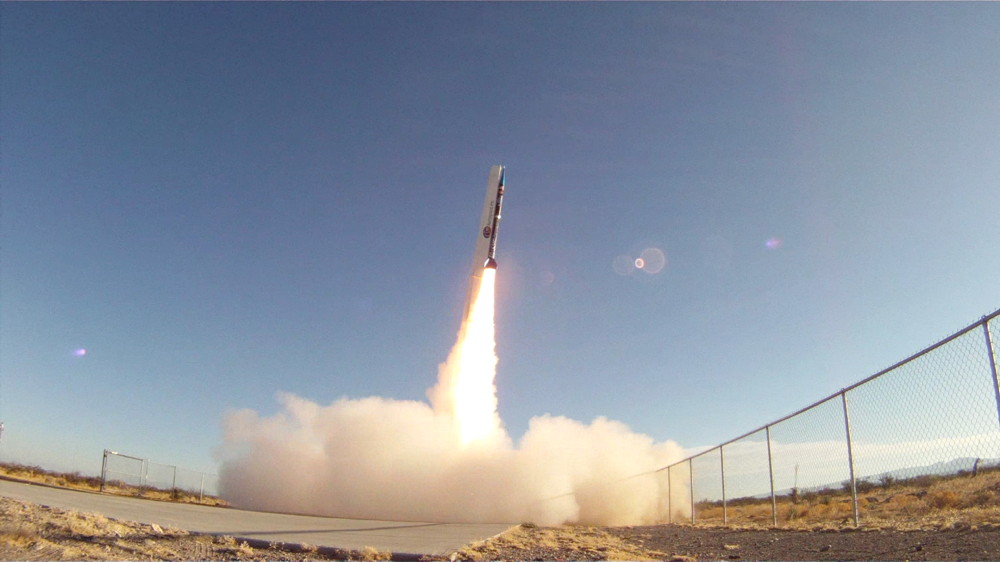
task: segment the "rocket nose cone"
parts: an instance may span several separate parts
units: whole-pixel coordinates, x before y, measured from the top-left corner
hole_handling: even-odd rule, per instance
[[[486,269],[497,269],[497,263],[494,258],[489,258],[486,262],[485,266],[483,267]]]

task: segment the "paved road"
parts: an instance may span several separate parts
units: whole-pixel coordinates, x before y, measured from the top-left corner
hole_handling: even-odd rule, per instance
[[[394,522],[280,514],[156,501],[47,487],[0,480],[0,496],[66,509],[99,513],[114,519],[150,523],[201,533],[232,536],[240,538],[356,550],[369,546],[403,555],[447,555],[467,544],[500,534],[512,526],[504,524],[469,524]]]

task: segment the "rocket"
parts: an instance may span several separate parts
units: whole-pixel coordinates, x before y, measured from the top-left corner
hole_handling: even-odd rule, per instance
[[[486,195],[479,227],[479,236],[474,254],[473,273],[477,273],[477,269],[490,268],[496,269],[497,265],[495,258],[496,243],[502,202],[504,191],[504,166],[492,166],[489,176]]]
[[[496,165],[491,168],[489,173],[485,200],[477,234],[477,240],[473,257],[472,270],[468,295],[464,315],[468,316],[469,310],[477,295],[484,269],[497,269],[495,255],[498,229],[504,190],[505,168],[501,165]]]

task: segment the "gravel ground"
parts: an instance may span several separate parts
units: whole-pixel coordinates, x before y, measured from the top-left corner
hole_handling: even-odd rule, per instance
[[[735,560],[747,559],[814,560],[1000,560],[1000,525],[972,526],[933,531],[863,530],[817,531],[770,530],[742,530],[694,527],[686,525],[657,525],[630,527],[568,527],[546,528],[523,527],[483,544],[470,546],[458,553],[461,559],[514,560],[594,560],[598,559]]]
[[[634,544],[641,544],[648,549],[701,559],[862,560],[1000,560],[1000,526],[969,527],[930,531],[867,530],[813,531],[769,530],[735,530],[674,525],[609,529],[610,534]]]

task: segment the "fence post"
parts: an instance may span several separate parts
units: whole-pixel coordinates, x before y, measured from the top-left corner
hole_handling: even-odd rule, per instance
[[[723,512],[724,525],[728,524],[726,491],[725,486],[725,471],[723,447],[719,446],[720,454],[720,476],[721,480]]]
[[[694,524],[696,516],[695,513],[694,488],[693,481],[693,459],[689,459],[688,463],[689,467],[689,477],[690,497],[690,501],[691,523]]]
[[[102,466],[101,477],[100,492],[104,492],[105,490],[106,475],[109,450],[105,449],[103,452]]]
[[[667,499],[668,509],[668,524],[672,524],[672,491],[671,470],[672,466],[667,466],[668,490],[668,495]]]
[[[176,482],[177,472],[177,467],[175,464],[173,467],[173,476],[171,490],[171,494],[174,496],[178,495],[177,494]]]
[[[853,519],[856,528],[859,524],[859,511],[857,497],[855,470],[849,413],[846,397],[846,391],[842,390],[841,394],[843,409],[849,467],[850,487],[852,502]]]
[[[1000,377],[998,377],[998,372],[996,362],[996,357],[988,322],[984,318],[982,325],[986,342],[988,357],[993,379],[993,385],[997,404],[998,414],[998,421],[1000,421]]]
[[[203,502],[204,490],[205,477],[205,473],[201,473],[201,483],[199,495],[199,502]]]
[[[769,469],[770,491],[772,507],[772,522],[774,526],[777,526],[777,520],[776,501],[774,485],[773,465],[772,456],[770,430],[770,424],[765,427],[767,445],[768,461]]]

